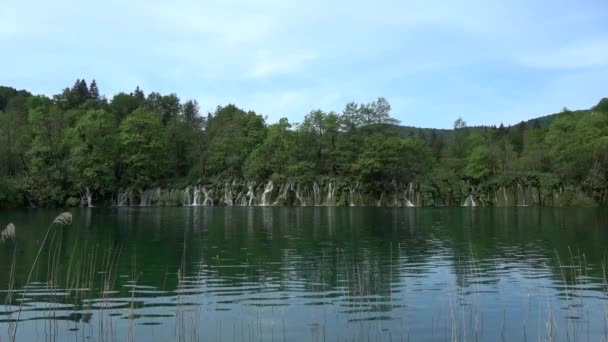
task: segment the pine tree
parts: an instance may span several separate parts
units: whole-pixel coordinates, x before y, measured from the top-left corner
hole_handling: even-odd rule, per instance
[[[139,100],[145,100],[145,95],[143,91],[141,90],[139,86],[138,85],[132,94],[132,95]]]
[[[77,80],[76,91],[77,95],[80,101],[84,101],[86,99],[90,97],[89,90],[86,81],[83,79],[78,82]]]
[[[99,100],[100,99],[100,95],[98,87],[96,83],[95,79],[93,79],[90,85],[88,93],[90,98],[95,100]]]

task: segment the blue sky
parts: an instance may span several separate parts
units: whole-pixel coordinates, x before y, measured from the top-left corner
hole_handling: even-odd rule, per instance
[[[300,122],[305,114],[316,108],[340,111],[348,101],[369,102],[382,95],[392,104],[392,115],[407,125],[446,128],[460,115],[470,124],[507,124],[558,111],[565,106],[574,109],[589,108],[608,95],[608,0],[522,0],[400,1],[316,0],[300,1],[270,0],[174,1],[112,0],[92,2],[68,0],[43,1],[21,0],[4,2],[0,11],[0,84],[51,95],[72,84],[76,78],[96,79],[102,92],[109,97],[118,91],[131,91],[138,85],[147,92],[176,93],[182,100],[195,98],[206,112],[221,104],[232,103],[268,116],[270,123],[287,116],[292,122]]]

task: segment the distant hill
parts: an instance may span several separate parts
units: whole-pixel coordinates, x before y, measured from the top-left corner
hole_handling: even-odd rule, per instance
[[[417,135],[423,137],[428,142],[431,138],[434,132],[435,135],[445,141],[451,139],[453,136],[453,129],[445,129],[423,128],[411,126],[398,126],[401,137],[405,137],[413,135]],[[518,127],[523,123],[527,127],[539,126],[543,128],[549,127],[552,123],[562,112],[538,117],[513,125],[505,126],[506,129]],[[596,110],[608,112],[608,98],[603,98],[598,104],[591,109],[570,111],[576,118],[580,118],[591,111]],[[473,130],[478,129],[483,129],[487,127],[494,127],[492,126],[469,126],[469,128]]]

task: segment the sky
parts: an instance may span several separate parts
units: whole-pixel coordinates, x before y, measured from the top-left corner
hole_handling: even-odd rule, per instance
[[[295,1],[279,0],[219,0],[129,1],[21,0],[3,3],[0,10],[0,84],[50,96],[73,84],[77,78],[96,79],[101,92],[109,98],[119,91],[131,92],[138,85],[146,92],[175,93],[183,100],[196,99],[204,112],[229,103],[265,115],[271,123],[285,116],[292,122],[299,122],[313,109],[341,112],[347,102],[368,103],[382,96],[390,102],[393,116],[403,124],[424,127],[449,128],[460,115],[471,125],[514,124],[527,119],[560,111],[564,107],[575,109],[588,109],[608,94],[608,0],[459,0],[402,0],[398,1],[320,0]]]

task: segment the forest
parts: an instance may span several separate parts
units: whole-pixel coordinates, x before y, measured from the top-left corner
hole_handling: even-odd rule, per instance
[[[196,100],[182,100],[175,94],[146,93],[138,87],[132,92],[121,92],[108,99],[102,95],[95,81],[76,80],[75,84],[51,98],[8,87],[0,88],[0,207],[60,207],[106,205],[266,205],[490,206],[535,205],[560,206],[597,206],[606,204],[608,195],[608,98],[588,110],[571,111],[566,108],[559,113],[509,126],[468,127],[463,118],[457,118],[451,130],[422,129],[403,126],[392,116],[389,102],[381,97],[370,103],[347,103],[341,113],[314,109],[300,123],[290,122],[285,118],[271,124],[259,113],[243,110],[234,105],[219,106],[211,113],[201,113]]]

